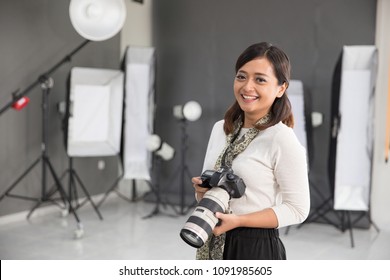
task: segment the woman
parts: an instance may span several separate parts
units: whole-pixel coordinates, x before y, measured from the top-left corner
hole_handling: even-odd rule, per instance
[[[292,129],[294,122],[290,103],[286,93],[289,83],[291,66],[287,55],[280,49],[266,42],[250,45],[238,58],[235,66],[234,93],[236,101],[226,112],[224,119],[215,124],[211,133],[205,157],[203,170],[212,169],[216,170],[224,166],[232,168],[234,174],[242,178],[246,185],[246,190],[242,197],[230,200],[230,208],[228,213],[215,213],[220,222],[213,230],[213,237],[201,248],[197,250],[197,259],[221,258],[226,259],[286,259],[285,247],[279,238],[278,229],[289,225],[301,223],[307,218],[310,206],[308,175],[305,149],[299,142]],[[202,182],[199,176],[192,178],[197,200],[201,200],[207,189],[200,186]]]

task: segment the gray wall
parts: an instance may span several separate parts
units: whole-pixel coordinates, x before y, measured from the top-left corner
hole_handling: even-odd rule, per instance
[[[47,71],[85,40],[77,34],[71,25],[68,12],[69,8],[69,1],[57,0],[0,0],[0,104],[1,108],[11,101],[11,93],[18,89],[23,90],[36,81],[40,75]],[[2,195],[8,186],[41,155],[41,101],[42,93],[39,86],[35,86],[28,94],[31,100],[29,105],[21,111],[7,110],[0,117],[0,191]],[[118,69],[120,65],[119,58],[119,35],[109,40],[101,42],[91,42],[72,58],[71,63],[65,63],[53,73],[54,85],[50,95],[49,115],[50,113],[48,152],[56,173],[59,177],[67,169],[68,165],[63,139],[63,132],[61,128],[61,117],[56,108],[56,104],[66,99],[66,83],[71,68],[75,66]],[[104,158],[74,158],[75,169],[91,194],[103,193],[111,185],[117,175],[117,157],[106,157]],[[39,164],[13,189],[12,193],[40,198],[42,186],[41,164]],[[35,203],[5,196],[0,202],[0,216],[29,209]],[[106,168],[101,171],[97,169],[97,161],[101,159],[106,160]],[[49,173],[47,179],[48,187],[53,186],[53,177]],[[65,176],[63,184],[68,184]],[[78,190],[81,197],[83,192]]]
[[[292,78],[302,80],[307,90],[311,93],[312,110],[324,113],[324,124],[313,130],[313,158],[310,176],[314,185],[326,196],[329,192],[327,173],[328,143],[330,130],[329,125],[331,82],[334,67],[343,45],[357,45],[374,44],[375,35],[376,1],[358,0],[294,0],[290,1],[278,0],[271,1],[259,0],[159,0],[154,2],[154,44],[158,50],[156,131],[178,150],[180,138],[179,127],[172,116],[172,106],[196,99],[202,106],[204,111],[200,121],[188,124],[189,138],[188,165],[192,175],[198,175],[201,171],[205,151],[209,134],[214,122],[222,118],[226,109],[233,101],[232,87],[234,74],[234,66],[237,56],[250,44],[261,41],[269,41],[279,46],[288,53],[292,62]],[[166,162],[163,170],[162,183],[166,192],[178,192],[180,188],[177,178],[173,182],[171,173],[180,161],[177,157],[174,162]],[[313,189],[312,201],[314,206],[322,201]],[[185,187],[192,196],[190,180]]]

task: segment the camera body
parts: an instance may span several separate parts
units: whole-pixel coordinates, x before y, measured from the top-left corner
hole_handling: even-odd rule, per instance
[[[245,184],[242,179],[238,176],[234,174],[232,168],[223,167],[216,171],[212,170],[207,170],[202,173],[201,177],[202,183],[200,186],[208,188],[219,187],[225,190],[230,196],[230,198],[240,198],[245,192],[245,188],[246,188]]]
[[[202,182],[201,186],[209,189],[200,201],[192,214],[188,219],[180,233],[181,238],[188,244],[196,248],[201,248],[212,233],[212,231],[219,221],[215,216],[216,211],[224,213],[228,208],[228,203],[231,198],[240,198],[245,192],[246,186],[242,179],[233,173],[233,170],[229,168],[222,168],[217,171],[211,170],[207,170],[202,173],[201,178]]]

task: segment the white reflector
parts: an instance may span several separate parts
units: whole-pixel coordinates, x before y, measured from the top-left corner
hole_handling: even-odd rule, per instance
[[[149,135],[152,134],[154,118],[154,92],[155,70],[155,53],[154,48],[146,47],[128,47],[126,51],[125,65],[126,77],[126,83],[125,88],[126,92],[124,134],[124,179],[133,179],[150,180],[151,153],[148,149],[147,144]]]
[[[69,13],[71,22],[76,31],[84,38],[94,41],[99,41],[109,39],[118,33],[124,25],[126,17],[126,6],[123,0],[71,0],[69,8]]]
[[[74,67],[71,71],[70,88],[69,105],[70,115],[68,121],[67,154],[72,157],[99,156],[104,156],[117,155],[120,150],[121,131],[122,125],[123,97],[123,88],[124,76],[122,72],[117,70],[98,69]]]

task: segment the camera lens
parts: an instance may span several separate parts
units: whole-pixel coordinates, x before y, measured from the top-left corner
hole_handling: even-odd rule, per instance
[[[194,247],[199,248],[204,245],[204,242],[198,235],[191,231],[187,229],[183,229],[180,233],[180,235],[185,242],[190,245]]]
[[[218,222],[218,218],[214,217],[216,212],[225,212],[228,206],[229,195],[226,191],[221,188],[212,188],[206,193],[195,209],[192,215],[188,219],[180,233],[181,238],[188,244],[196,248],[200,248],[206,241],[212,233],[212,231]]]

